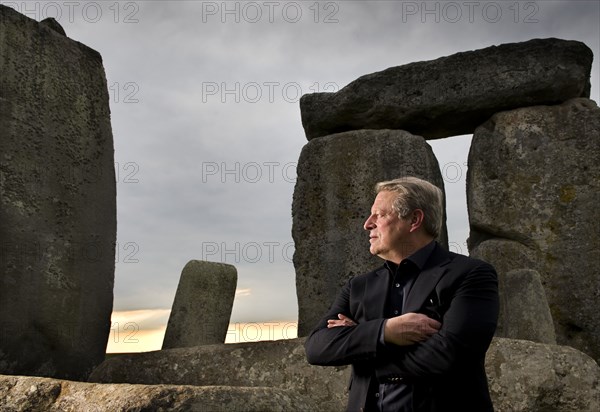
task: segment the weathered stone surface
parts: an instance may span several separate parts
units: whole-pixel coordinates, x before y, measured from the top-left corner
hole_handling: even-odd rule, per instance
[[[571,347],[542,344],[521,340],[495,338],[487,354],[486,361],[486,369],[491,394],[496,412],[531,412],[536,411],[569,412],[594,412],[600,410],[600,368],[593,359]]]
[[[477,234],[472,231],[469,239],[470,245],[470,256],[491,263],[495,268],[499,275],[505,274],[513,270],[524,268],[535,268],[540,257],[539,252],[531,242],[529,247],[519,241],[502,238],[490,238],[485,240],[480,243],[475,243],[473,237]],[[500,277],[499,282],[503,282],[504,277]],[[506,288],[500,283],[499,285],[502,289]]]
[[[571,98],[589,97],[590,87],[589,80],[593,56],[591,51],[584,43],[554,39],[536,39],[521,43],[505,44],[474,51],[459,53],[431,61],[413,63],[362,76],[335,93],[317,93],[304,95],[300,101],[302,121],[308,141],[317,137],[350,130],[367,129],[401,129],[431,139],[473,133],[474,129],[496,112],[541,104],[557,104]]]
[[[347,400],[347,387],[350,369],[346,367],[323,367],[307,365],[304,354],[304,338],[285,341],[245,343],[230,345],[214,345],[118,356],[107,360],[91,375],[90,379],[96,382],[123,382],[153,384],[163,383],[193,385],[263,386],[279,388],[309,398],[319,411],[344,411]],[[486,366],[493,401],[497,412],[530,411],[551,411],[555,412],[598,411],[598,395],[600,388],[600,367],[588,356],[572,348],[534,343],[529,341],[495,338],[488,352]],[[288,410],[297,410],[295,406]]]
[[[107,85],[101,57],[97,52],[7,7],[0,6],[0,222],[0,373],[46,376],[76,379],[86,377],[90,370],[103,360],[109,332],[113,297],[116,227],[116,193],[113,146]]]
[[[552,344],[556,344],[556,337],[552,318],[543,286],[538,272],[530,269],[517,269],[509,272],[504,275],[503,285],[504,287],[502,303],[503,310],[508,312],[504,317],[506,336],[516,339],[530,340],[536,342]]]
[[[45,19],[40,22],[41,25],[45,25],[53,30],[58,33],[62,35],[66,36],[66,32],[57,20],[51,17]]]
[[[516,256],[497,257],[491,261],[498,266],[533,269],[540,273],[554,322],[558,343],[574,347],[600,360],[600,318],[596,312],[600,298],[600,218],[598,206],[600,202],[600,110],[593,101],[586,99],[573,99],[561,105],[532,107],[497,114],[476,130],[473,137],[469,160],[467,195],[471,227],[470,248],[475,248],[484,241],[495,238],[513,240],[524,246],[526,258],[534,264],[519,262]]]
[[[299,336],[307,335],[333,301],[339,289],[350,277],[370,271],[382,264],[382,260],[370,254],[367,232],[363,228],[364,222],[368,218],[374,198],[374,187],[377,182],[405,176],[416,176],[429,181],[444,190],[443,182],[438,163],[430,147],[422,137],[396,130],[361,130],[332,135],[311,141],[302,149],[298,165],[292,210],[293,219],[292,234],[295,244],[294,262],[299,309]],[[440,242],[447,247],[445,216]]]
[[[208,344],[224,343],[226,336],[231,314],[237,282],[237,272],[235,267],[229,264],[192,260],[186,264],[181,275],[165,335],[162,348],[167,349],[181,347],[187,347]]]
[[[319,409],[309,399],[294,392],[275,388],[255,387],[205,387],[161,385],[97,384],[33,377],[11,376],[0,376],[0,409],[4,411],[19,412],[59,412],[70,411],[74,412],[139,411],[225,412],[304,411],[311,412]]]
[[[343,410],[346,402],[346,392],[349,379],[349,367],[323,367],[311,366],[306,361],[302,338],[292,340],[220,345],[208,345],[189,348],[182,348],[135,354],[121,355],[108,359],[95,370],[88,379],[92,382],[118,383],[165,384],[209,386],[273,387],[291,391],[301,396],[307,395],[319,407],[313,410],[333,411]],[[296,410],[295,406],[287,410]]]
[[[515,322],[528,314],[523,314],[523,310],[534,312],[549,310],[547,300],[544,308],[528,306],[525,310],[521,304],[517,307],[511,305],[508,301],[518,300],[520,291],[511,290],[506,274],[522,268],[538,267],[536,263],[539,259],[539,252],[516,241],[495,238],[483,241],[470,251],[470,256],[491,263],[495,268],[498,274],[500,302],[500,311],[495,336],[508,338],[523,339],[529,338],[510,335],[519,329]],[[556,343],[556,337],[552,323],[552,334],[554,338],[553,342],[540,341],[544,343]],[[543,327],[537,335],[547,328]],[[550,314],[550,321],[553,321]],[[528,339],[536,341],[536,339]]]

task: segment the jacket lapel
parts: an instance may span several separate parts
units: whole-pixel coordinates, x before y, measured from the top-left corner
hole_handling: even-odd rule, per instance
[[[446,265],[450,262],[450,258],[448,252],[444,250],[441,246],[437,245],[436,246],[427,262],[425,267],[417,277],[406,298],[404,306],[404,313],[415,312],[421,308],[441,278],[447,270]]]
[[[386,267],[382,267],[375,271],[374,275],[367,280],[364,298],[365,307],[365,311],[367,319],[374,319],[381,318],[384,314],[385,303],[388,292],[389,285]]]

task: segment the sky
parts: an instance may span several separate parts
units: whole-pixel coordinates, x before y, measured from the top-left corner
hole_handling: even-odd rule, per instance
[[[299,154],[306,141],[300,118],[299,97],[309,92],[336,91],[362,75],[413,62],[430,60],[460,52],[501,44],[550,37],[582,41],[592,49],[596,58],[592,71],[592,100],[599,101],[600,1],[277,1],[0,1],[37,21],[54,16],[70,37],[102,53],[109,89],[117,184],[117,253],[115,265],[114,310],[108,352],[128,352],[159,349],[181,272],[187,262],[194,259],[231,263],[238,269],[238,282],[227,342],[294,337],[297,308],[293,254],[291,205]],[[466,161],[471,135],[428,141],[438,158],[446,190],[449,239],[452,251],[467,254],[468,223],[465,196]]]

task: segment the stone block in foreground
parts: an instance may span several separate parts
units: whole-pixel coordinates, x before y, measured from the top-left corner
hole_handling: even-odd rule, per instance
[[[160,411],[183,412],[257,412],[273,411],[277,412],[300,411],[312,412],[319,409],[308,398],[295,392],[276,388],[256,387],[230,387],[216,386],[206,387],[171,385],[95,384],[35,377],[11,376],[0,375],[0,409],[4,411],[19,412],[52,412],[75,411],[96,412],[119,411]]]
[[[306,362],[303,339],[219,345],[208,345],[186,348],[181,348],[136,354],[120,355],[108,359],[93,372],[89,379],[91,382],[114,383],[165,384],[206,386],[257,387],[266,387],[283,389],[307,397],[319,408],[313,410],[334,411],[344,409],[350,369],[346,367],[326,367],[311,366]],[[290,411],[297,410],[293,406]]]
[[[350,367],[333,367],[311,366],[305,361],[304,338],[292,340],[204,346],[117,356],[107,360],[95,370],[89,379],[95,382],[123,382],[149,384],[251,386],[279,388],[309,399],[318,411],[344,411],[347,400],[347,391]],[[589,356],[572,348],[510,339],[494,338],[487,354],[486,369],[495,410],[499,412],[519,412],[542,411],[565,412],[595,412],[599,410],[600,368]],[[295,410],[303,405],[298,404],[288,410]]]
[[[600,410],[600,366],[590,357],[572,347],[543,344],[522,340],[494,338],[486,357],[486,369],[490,391],[495,410],[499,412],[524,412],[541,411],[564,412],[592,412]]]

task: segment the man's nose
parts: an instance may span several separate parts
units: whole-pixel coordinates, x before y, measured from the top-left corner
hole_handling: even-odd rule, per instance
[[[370,230],[374,228],[375,226],[372,219],[373,217],[373,215],[370,215],[365,222],[363,226],[365,230]]]

